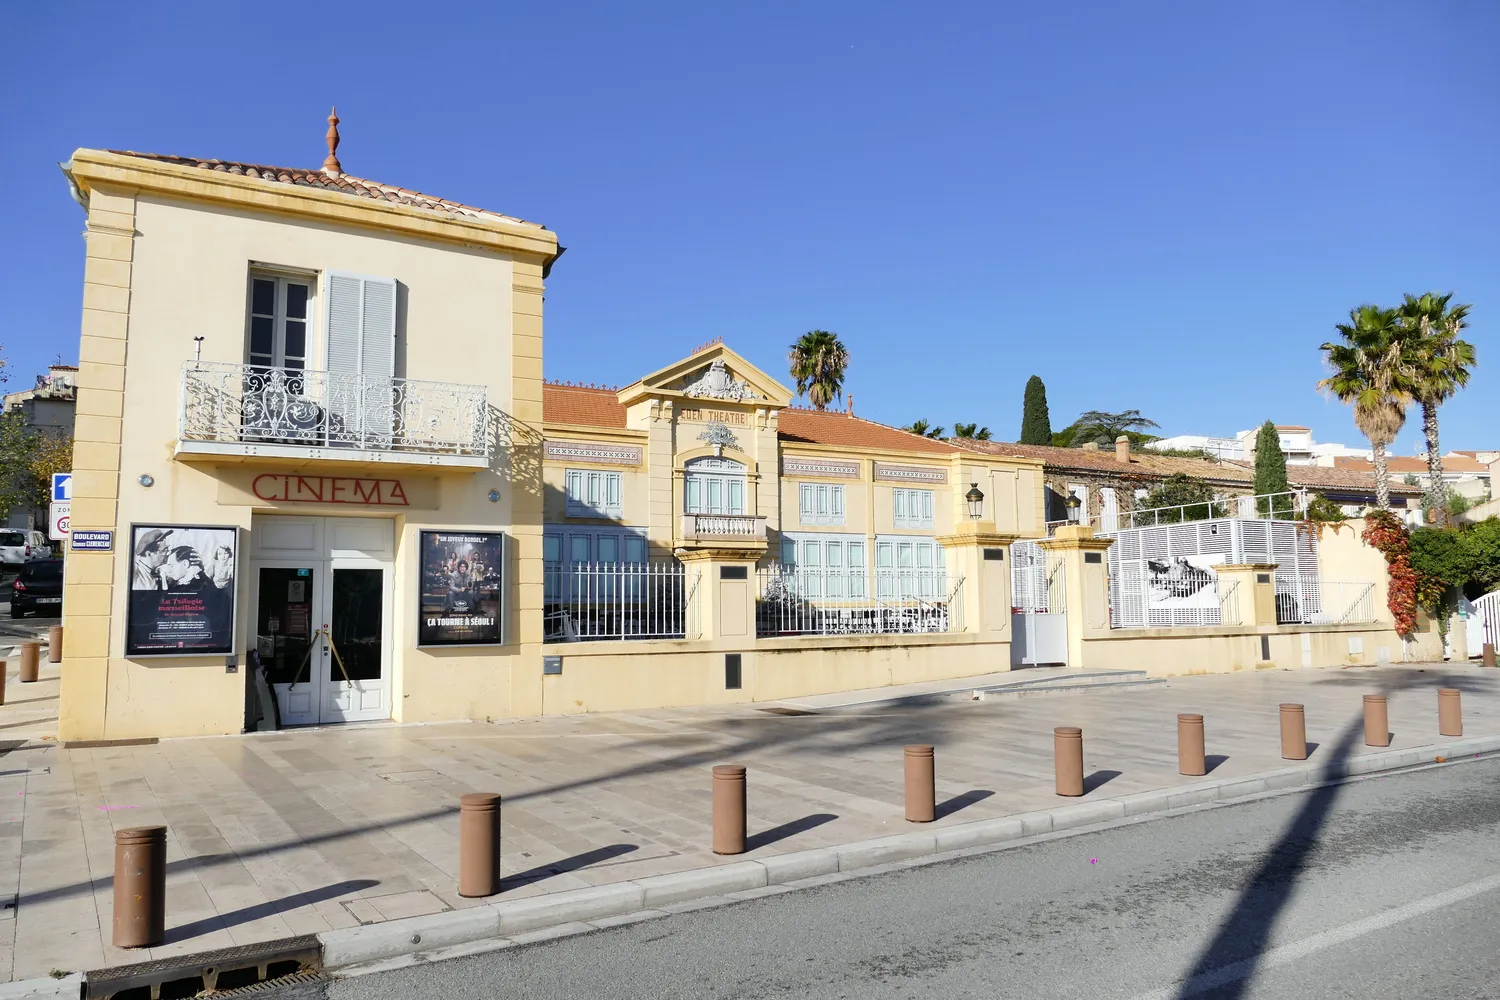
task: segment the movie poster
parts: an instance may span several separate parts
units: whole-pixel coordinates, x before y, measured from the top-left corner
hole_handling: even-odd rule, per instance
[[[503,535],[499,533],[456,531],[422,531],[421,536],[421,574],[418,637],[418,645],[498,644],[502,642],[501,603]]]
[[[233,652],[237,542],[236,528],[174,525],[133,525],[131,531],[132,568],[126,629],[126,656],[174,654],[227,654]]]
[[[1152,610],[1186,608],[1203,609],[1219,607],[1216,567],[1224,562],[1225,555],[1215,554],[1168,557],[1148,560],[1149,592],[1149,603]]]

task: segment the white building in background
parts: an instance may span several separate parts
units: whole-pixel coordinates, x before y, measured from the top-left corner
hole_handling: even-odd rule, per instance
[[[1369,448],[1358,448],[1336,443],[1316,443],[1310,428],[1297,425],[1276,425],[1281,447],[1289,465],[1312,465],[1333,466],[1338,458],[1360,458],[1368,460],[1374,458]],[[1147,443],[1145,447],[1156,450],[1189,449],[1200,449],[1221,460],[1253,460],[1256,438],[1259,433],[1259,427],[1238,432],[1233,438],[1196,435],[1179,435]]]

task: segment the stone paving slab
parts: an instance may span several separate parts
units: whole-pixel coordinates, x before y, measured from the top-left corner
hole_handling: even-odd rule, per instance
[[[1051,727],[1082,725],[1090,790],[1073,818],[1130,812],[1131,796],[1186,787],[1195,780],[1176,774],[1175,713],[1202,712],[1214,779],[1254,778],[1279,769],[1278,702],[1304,702],[1313,762],[1359,726],[1362,693],[1387,692],[1394,749],[1420,750],[1438,743],[1435,688],[1452,685],[1464,691],[1465,736],[1500,736],[1500,671],[1437,664],[1175,678],[1166,688],[1102,690],[1078,697],[947,703],[909,708],[784,717],[746,706],[422,726],[375,725],[164,741],[154,745],[72,749],[30,743],[0,756],[0,901],[0,981],[142,961],[308,933],[427,919],[492,902],[457,897],[457,798],[468,790],[500,791],[503,795],[503,901],[681,873],[769,858],[795,871],[795,853],[831,847],[850,865],[876,863],[890,846],[866,843],[900,833],[941,844],[948,827],[1033,814],[1065,804],[1052,791]],[[110,946],[113,830],[157,823],[168,825],[168,935],[162,947],[128,952]],[[732,859],[710,854],[710,765],[726,761],[749,767],[750,852]],[[937,746],[938,822],[918,829],[902,820],[902,744],[918,742]],[[1350,764],[1369,751],[1356,739]]]

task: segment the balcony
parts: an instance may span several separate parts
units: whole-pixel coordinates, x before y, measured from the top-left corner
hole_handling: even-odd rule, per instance
[[[318,460],[395,466],[485,468],[490,461],[492,423],[485,386],[391,378],[370,378],[350,373],[284,369],[228,363],[188,362],[182,372],[180,424],[175,456],[184,460],[267,459]]]
[[[767,545],[766,517],[753,515],[698,514],[688,513],[680,516],[678,546],[701,550],[706,549],[756,553],[765,552]]]

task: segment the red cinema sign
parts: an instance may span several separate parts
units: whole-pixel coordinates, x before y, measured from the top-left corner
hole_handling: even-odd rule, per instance
[[[335,477],[312,477],[278,474],[263,474],[256,477],[252,484],[252,491],[257,498],[266,501],[301,503],[349,504],[368,506],[410,506],[400,480]]]

